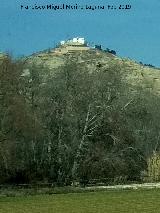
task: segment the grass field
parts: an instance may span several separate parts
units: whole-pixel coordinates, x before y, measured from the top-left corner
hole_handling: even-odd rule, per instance
[[[8,197],[0,198],[0,213],[116,213],[160,213],[160,190],[129,190],[127,191],[111,191],[97,192],[75,193],[63,194],[47,195],[43,195],[20,197]]]

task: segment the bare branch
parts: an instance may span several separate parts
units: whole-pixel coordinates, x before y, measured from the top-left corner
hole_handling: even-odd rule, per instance
[[[123,110],[130,104],[132,104],[130,103],[134,100],[133,99],[131,100],[127,103],[124,105],[125,106],[120,109]]]

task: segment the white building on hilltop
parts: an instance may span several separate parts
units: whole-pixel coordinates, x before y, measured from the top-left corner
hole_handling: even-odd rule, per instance
[[[75,37],[75,38],[67,40],[68,41],[61,41],[60,44],[62,45],[77,46],[87,46],[86,43],[85,39],[81,37]]]
[[[74,38],[66,40],[63,40],[59,42],[61,43],[57,46],[58,47],[54,49],[54,53],[57,54],[63,54],[76,52],[81,51],[85,51],[90,50],[90,48],[87,44],[86,40],[82,37],[74,37]]]
[[[77,43],[77,42],[83,45],[85,44],[85,39],[83,38],[75,37],[77,38],[73,38],[73,42]]]

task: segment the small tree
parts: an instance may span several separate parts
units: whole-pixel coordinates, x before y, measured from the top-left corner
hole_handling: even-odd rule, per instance
[[[153,154],[148,160],[148,172],[149,180],[152,181],[160,181],[160,154],[156,152],[153,152]]]

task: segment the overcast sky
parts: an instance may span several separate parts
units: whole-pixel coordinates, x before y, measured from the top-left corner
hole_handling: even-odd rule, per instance
[[[105,48],[110,48],[116,50],[117,54],[122,57],[128,57],[144,63],[150,63],[159,67],[160,67],[160,0],[108,0],[80,0],[74,1],[50,0],[0,0],[0,51],[6,51],[11,53],[16,56],[29,55],[34,52],[53,47],[58,41],[77,36],[85,37],[90,43],[101,44]],[[86,10],[63,10],[59,11],[51,10],[33,10],[31,6],[44,6],[52,4],[55,5],[64,4],[75,4],[84,6],[89,5],[105,6],[106,10],[96,10],[92,11]],[[126,10],[112,9],[108,10],[107,6],[112,5],[117,8],[121,5],[127,5],[131,5],[131,9]],[[30,6],[30,9],[25,9],[24,6]],[[21,10],[21,5],[23,6]]]

